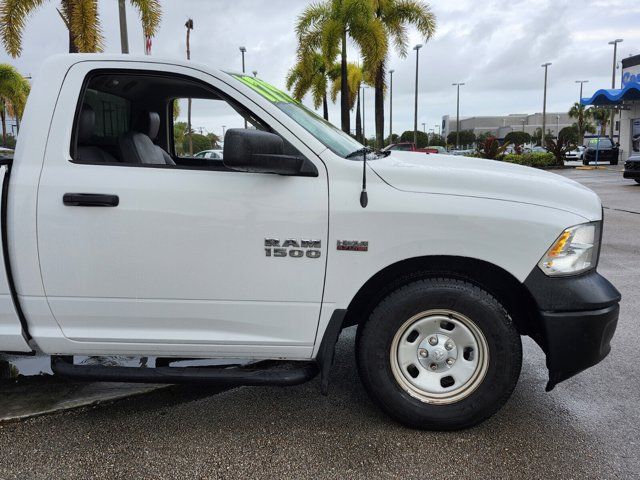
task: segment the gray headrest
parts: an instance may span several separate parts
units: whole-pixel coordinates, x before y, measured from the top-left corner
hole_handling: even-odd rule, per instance
[[[138,125],[136,125],[136,131],[143,133],[148,136],[151,140],[155,140],[158,134],[160,125],[160,115],[156,112],[141,112],[138,117]]]
[[[80,113],[77,137],[78,135],[78,144],[85,144],[89,143],[91,139],[94,134],[95,124],[95,113],[92,107],[86,104],[84,104]]]

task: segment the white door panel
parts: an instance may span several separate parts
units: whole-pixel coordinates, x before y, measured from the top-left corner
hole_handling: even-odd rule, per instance
[[[84,65],[70,69],[55,110],[38,193],[37,222],[38,247],[44,288],[52,312],[66,337],[73,340],[79,352],[93,348],[87,342],[114,342],[113,351],[127,351],[126,342],[132,346],[141,344],[176,345],[212,344],[210,354],[239,352],[250,350],[259,356],[279,345],[296,348],[313,345],[319,318],[325,271],[328,228],[328,193],[326,171],[319,159],[276,121],[271,126],[317,165],[319,177],[296,177],[223,171],[72,163],[69,152],[71,129],[78,89],[89,67]],[[265,237],[321,240],[321,258],[266,257]],[[66,207],[62,200],[64,193],[116,194],[120,199],[117,207]],[[271,119],[265,111],[257,111],[260,118]],[[189,74],[188,69],[172,69],[176,73]]]

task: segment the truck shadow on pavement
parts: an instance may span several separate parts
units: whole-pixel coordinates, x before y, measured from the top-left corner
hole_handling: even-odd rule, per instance
[[[99,471],[100,475],[146,478],[177,475],[181,477],[252,476],[287,478],[309,478],[422,477],[430,472],[446,471],[448,476],[503,477],[508,476],[598,478],[610,476],[615,466],[608,463],[596,440],[557,399],[562,397],[544,393],[546,378],[543,356],[532,344],[525,342],[525,365],[514,395],[504,408],[488,421],[470,430],[446,433],[411,430],[395,423],[378,410],[369,400],[358,379],[353,352],[354,328],[343,331],[339,344],[328,396],[320,396],[318,379],[300,386],[287,388],[237,388],[230,390],[176,386],[108,404],[33,419],[0,427],[0,440],[5,446],[0,453],[0,475],[20,473],[36,478],[53,476],[74,477],[73,464],[83,464],[82,477]],[[56,461],[62,450],[68,462]],[[27,455],[25,445],[37,453]]]

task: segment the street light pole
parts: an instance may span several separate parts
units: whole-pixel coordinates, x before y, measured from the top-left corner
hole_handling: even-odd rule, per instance
[[[390,75],[390,108],[389,113],[390,129],[389,144],[393,143],[393,130],[392,126],[393,110],[393,75],[394,71],[393,69],[389,71]]]
[[[560,124],[560,115],[556,115],[557,125],[557,131],[556,138],[559,139],[559,134],[560,130],[559,126]]]
[[[126,13],[125,0],[118,0],[119,14],[120,35],[121,45],[121,51],[124,55],[129,53],[128,39],[128,35],[126,19]]]
[[[547,76],[548,68],[551,64],[549,61],[541,65],[545,69],[544,80],[544,90],[543,101],[542,124],[542,130],[541,145],[544,146],[544,143],[546,131],[546,111],[547,89]]]
[[[613,60],[612,73],[612,89],[615,89],[616,72],[617,52],[617,44],[623,42],[623,39],[616,39],[608,43],[614,46]],[[613,107],[611,110],[611,127],[610,125],[611,140],[613,141],[614,134],[615,116],[615,110]]]
[[[457,87],[457,112],[456,119],[457,117],[456,126],[456,150],[460,149],[459,148],[460,118],[460,86],[464,86],[466,84],[464,83],[453,83],[452,85]]]
[[[576,80],[575,83],[579,83],[580,85],[580,91],[578,104],[580,104],[582,99],[583,93],[583,84],[585,83],[589,83],[589,80]]]
[[[365,129],[366,114],[365,107],[365,87],[362,87],[362,94],[361,92],[362,100],[362,136],[365,146],[366,146],[367,142],[366,138]]]
[[[413,48],[416,52],[416,60],[415,83],[415,90],[414,113],[414,143],[417,149],[418,140],[417,142],[418,119],[417,121],[418,103],[418,85],[419,51],[421,47],[422,49],[422,44],[416,44]]]
[[[246,49],[244,46],[240,46],[239,49],[241,53],[242,59],[242,72],[244,75],[245,71],[245,57]],[[248,126],[246,118],[244,120],[244,128],[246,129]]]
[[[423,128],[423,132],[426,133],[426,123],[422,123]]]
[[[240,46],[239,49],[241,53],[242,57],[242,73],[245,73],[245,54],[247,50],[246,49],[244,46]]]

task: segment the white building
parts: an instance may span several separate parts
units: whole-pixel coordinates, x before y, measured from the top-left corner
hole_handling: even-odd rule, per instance
[[[542,129],[542,113],[536,113],[532,114],[510,114],[502,116],[484,116],[460,117],[460,131],[470,130],[479,135],[487,132],[502,140],[510,131],[524,131],[532,135],[535,133],[538,128]],[[572,125],[575,121],[565,112],[548,112],[546,115],[546,130],[556,137],[561,129]],[[445,115],[442,119],[442,131],[445,138],[451,132],[456,132],[456,115]]]
[[[622,84],[620,89],[603,89],[596,91],[591,98],[583,98],[581,102],[585,105],[592,105],[602,107],[615,107],[619,112],[619,142],[622,151],[620,161],[624,162],[631,154],[640,155],[640,54],[622,60]]]

